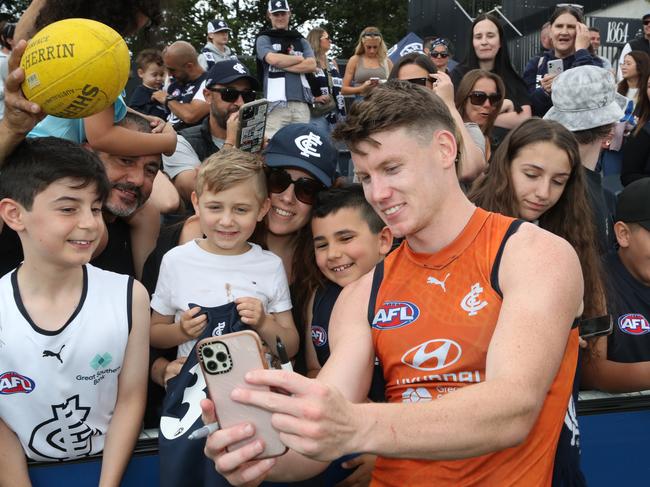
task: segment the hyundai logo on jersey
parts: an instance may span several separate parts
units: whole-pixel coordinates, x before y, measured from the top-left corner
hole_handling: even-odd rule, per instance
[[[626,314],[618,317],[618,326],[622,332],[632,335],[642,335],[650,333],[650,325],[645,317],[641,314]]]
[[[317,347],[321,347],[325,345],[327,341],[327,333],[323,327],[319,326],[312,326],[311,333],[313,344]]]
[[[406,352],[402,357],[402,362],[410,367],[424,371],[436,371],[451,366],[459,360],[462,354],[462,349],[458,343],[449,339],[433,339],[416,346]]]
[[[0,395],[8,395],[20,393],[24,393],[27,394],[33,391],[35,387],[35,383],[32,379],[28,377],[13,371],[9,371],[0,375]]]
[[[419,316],[420,312],[419,308],[415,304],[408,302],[394,301],[390,301],[382,304],[375,316],[371,326],[376,329],[383,330],[387,330],[396,329],[410,324],[416,321]]]

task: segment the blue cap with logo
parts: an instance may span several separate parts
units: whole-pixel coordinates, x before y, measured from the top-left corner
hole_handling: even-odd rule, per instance
[[[214,19],[208,23],[207,29],[207,33],[210,34],[220,32],[225,30],[227,31],[231,31],[227,24],[224,20],[220,19]]]
[[[286,12],[290,11],[289,5],[287,0],[269,0],[268,5],[268,13],[282,12]]]
[[[278,131],[269,142],[264,152],[266,165],[270,167],[289,167],[301,169],[311,174],[327,187],[332,185],[335,175],[337,159],[337,152],[331,141],[329,134],[313,124],[303,123],[296,123],[285,126]]]
[[[247,67],[239,61],[235,59],[236,60],[227,60],[219,62],[213,65],[207,73],[205,85],[208,88],[216,84],[221,84],[223,85],[234,82],[240,79],[246,79],[251,83],[251,87],[253,90],[257,90],[259,86],[258,80],[254,77],[251,74]]]

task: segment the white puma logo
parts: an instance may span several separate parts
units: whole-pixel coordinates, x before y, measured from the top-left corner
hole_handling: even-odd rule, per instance
[[[430,275],[427,279],[427,283],[437,285],[441,287],[446,294],[446,289],[445,285],[446,281],[450,276],[450,273],[446,273],[448,274],[445,276],[444,280],[441,281],[436,278]]]

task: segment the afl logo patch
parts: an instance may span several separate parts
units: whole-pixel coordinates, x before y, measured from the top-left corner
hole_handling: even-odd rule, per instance
[[[376,329],[383,330],[388,330],[400,328],[411,324],[418,319],[420,312],[419,308],[414,304],[410,302],[393,301],[389,301],[383,303],[376,313],[371,326]]]
[[[315,347],[320,347],[324,346],[327,342],[327,332],[323,327],[319,326],[312,326],[311,333],[313,343]]]
[[[32,392],[35,387],[35,382],[30,378],[13,371],[9,371],[0,375],[0,395],[8,395],[20,393],[23,393],[27,394]]]
[[[645,317],[641,314],[628,314],[618,317],[618,326],[622,332],[632,335],[642,335],[650,333],[650,325]]]

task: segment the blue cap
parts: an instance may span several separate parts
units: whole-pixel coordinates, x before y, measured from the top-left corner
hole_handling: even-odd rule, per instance
[[[331,186],[334,179],[338,154],[330,139],[329,134],[313,124],[303,123],[294,123],[281,128],[268,143],[264,152],[267,166],[272,167],[290,167],[304,170],[316,178],[327,187]]]
[[[287,0],[269,0],[268,5],[268,12],[271,13],[286,11],[286,12],[290,11],[289,5]]]
[[[235,58],[234,60],[227,60],[216,63],[208,70],[206,77],[206,82],[205,86],[209,88],[217,84],[225,85],[236,81],[240,79],[246,79],[250,82],[252,89],[257,90],[259,86],[258,80],[252,76],[250,72],[246,66]]]

